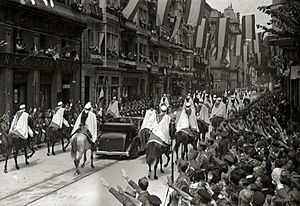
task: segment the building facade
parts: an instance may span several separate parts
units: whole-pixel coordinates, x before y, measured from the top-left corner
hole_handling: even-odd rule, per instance
[[[86,25],[85,20],[82,14],[72,9],[70,4],[62,0],[55,1],[55,7],[46,6],[43,2],[37,1],[35,5],[29,3],[22,5],[19,0],[0,1],[0,41],[5,42],[0,48],[0,113],[2,114],[8,111],[14,112],[20,104],[25,103],[28,108],[41,108],[42,110],[55,107],[58,101],[62,101],[65,103],[74,102],[80,99],[80,95],[81,47],[81,34]]]

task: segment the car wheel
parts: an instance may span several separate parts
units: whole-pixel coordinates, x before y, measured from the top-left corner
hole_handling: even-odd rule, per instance
[[[132,159],[137,158],[139,156],[140,148],[140,142],[137,140],[133,142],[131,148],[130,147],[129,158]]]

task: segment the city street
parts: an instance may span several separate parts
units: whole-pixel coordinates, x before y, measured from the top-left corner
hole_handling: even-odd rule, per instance
[[[145,162],[145,155],[133,160],[126,160],[104,159],[96,158],[94,163],[96,167],[92,170],[89,159],[84,169],[81,168],[82,175],[78,176],[74,176],[74,165],[70,155],[70,148],[64,153],[60,152],[60,146],[56,146],[58,151],[56,156],[47,157],[45,148],[38,150],[33,158],[29,160],[30,165],[25,165],[23,156],[18,156],[20,170],[15,170],[13,158],[8,161],[8,174],[1,172],[0,179],[1,184],[0,191],[0,205],[11,205],[15,206],[20,205],[71,205],[75,206],[80,205],[85,205],[89,206],[98,205],[113,206],[121,204],[101,184],[100,177],[106,179],[109,184],[114,187],[118,185],[125,189],[127,185],[121,174],[121,168],[124,168],[129,176],[135,181],[144,176],[148,176],[148,167]],[[160,197],[162,201],[165,199],[167,188],[166,180],[167,176],[171,174],[171,166],[169,166],[163,175],[158,171],[159,180],[150,179],[149,192]],[[4,162],[0,162],[0,167],[4,168]]]

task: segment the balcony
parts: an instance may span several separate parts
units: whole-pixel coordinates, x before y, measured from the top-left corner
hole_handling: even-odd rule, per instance
[[[120,51],[119,63],[120,67],[133,68],[135,69],[137,65],[137,55],[135,53],[131,52],[122,52]]]
[[[103,60],[104,62],[105,57],[99,54],[89,54],[89,57],[88,62],[92,64],[98,64],[103,65]]]

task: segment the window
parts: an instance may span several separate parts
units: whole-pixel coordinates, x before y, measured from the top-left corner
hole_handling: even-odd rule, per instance
[[[119,77],[112,77],[111,82],[112,80],[112,85],[119,85]]]

